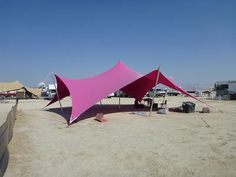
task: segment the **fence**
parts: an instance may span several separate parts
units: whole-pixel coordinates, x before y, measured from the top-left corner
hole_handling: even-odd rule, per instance
[[[8,164],[9,158],[8,144],[11,140],[13,135],[13,129],[16,117],[17,106],[18,104],[18,100],[16,100],[16,102],[15,106],[13,106],[8,114],[7,113],[7,118],[5,122],[1,125],[0,130],[0,177],[2,177],[4,174],[6,170]]]

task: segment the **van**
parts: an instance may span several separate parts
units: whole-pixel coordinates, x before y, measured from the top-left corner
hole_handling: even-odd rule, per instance
[[[56,94],[56,87],[54,86],[57,86],[53,84],[49,84],[48,87],[47,93],[48,99],[53,99]]]

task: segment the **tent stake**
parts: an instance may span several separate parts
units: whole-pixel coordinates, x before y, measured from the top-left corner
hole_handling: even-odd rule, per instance
[[[53,82],[56,92],[57,96],[60,106],[62,112],[64,115],[64,113],[61,102],[59,96],[58,91],[56,87],[55,81],[53,77],[53,76],[52,72],[51,75]]]
[[[156,89],[158,82],[159,78],[160,66],[159,66],[157,71],[158,71],[156,80],[155,84],[155,88],[153,94],[151,105],[149,115],[149,117],[151,117],[151,113],[153,108],[154,98],[156,93]]]

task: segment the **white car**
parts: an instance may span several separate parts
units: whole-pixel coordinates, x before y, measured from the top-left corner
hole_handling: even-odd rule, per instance
[[[108,95],[107,98],[110,98],[116,96],[114,95],[116,94],[112,93]]]
[[[149,97],[153,97],[153,96],[154,95],[154,97],[162,96],[165,96],[166,92],[166,90],[160,89],[156,89],[156,92],[155,89],[151,89],[148,93],[147,96]],[[154,90],[155,92],[155,96],[154,94]]]

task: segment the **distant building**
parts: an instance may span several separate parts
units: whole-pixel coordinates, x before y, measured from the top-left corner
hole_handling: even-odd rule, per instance
[[[216,98],[222,99],[235,100],[236,100],[236,80],[234,81],[219,81],[215,83]]]

